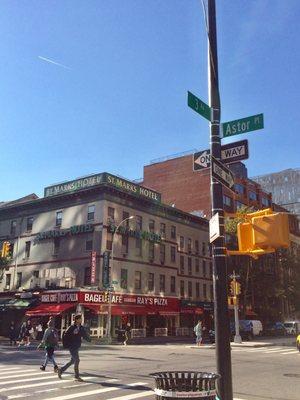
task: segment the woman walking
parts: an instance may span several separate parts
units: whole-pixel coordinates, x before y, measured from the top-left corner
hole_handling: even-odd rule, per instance
[[[45,358],[44,362],[40,368],[44,372],[49,361],[52,363],[54,367],[54,372],[57,373],[58,369],[58,367],[54,357],[54,353],[55,349],[58,345],[58,333],[56,329],[54,327],[54,322],[53,320],[49,320],[47,324],[48,327],[45,331],[42,341],[38,347],[39,348],[40,348],[44,347],[46,351]]]
[[[202,323],[200,319],[197,324],[194,328],[194,331],[196,335],[196,342],[197,346],[201,346],[202,342]]]
[[[131,324],[129,322],[126,324],[125,331],[125,336],[124,345],[126,346],[128,341],[130,337],[131,328]]]

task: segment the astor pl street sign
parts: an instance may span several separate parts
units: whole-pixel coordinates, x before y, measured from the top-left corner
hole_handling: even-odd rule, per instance
[[[211,170],[212,176],[225,186],[230,189],[232,189],[234,185],[234,174],[222,163],[213,157],[211,157]]]
[[[224,145],[221,148],[221,158],[222,162],[228,164],[239,161],[245,159],[249,158],[248,143],[247,139],[240,141]],[[204,169],[210,167],[210,150],[205,150],[193,154],[193,170],[195,171]]]
[[[211,108],[205,103],[190,92],[188,90],[188,106],[205,118],[210,121],[211,121]]]
[[[260,114],[256,115],[241,119],[227,122],[226,123],[222,123],[222,135],[221,135],[223,138],[245,133],[256,130],[265,128],[264,127],[264,123],[263,114]]]

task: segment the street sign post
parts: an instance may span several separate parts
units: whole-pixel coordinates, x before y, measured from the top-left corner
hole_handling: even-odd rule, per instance
[[[260,114],[256,115],[241,119],[227,122],[221,124],[222,135],[222,138],[228,137],[249,132],[256,130],[263,129],[264,127],[264,121],[263,114]]]
[[[197,97],[190,92],[188,90],[188,106],[205,118],[210,121],[211,121],[211,108],[205,103]]]
[[[243,140],[221,146],[221,161],[227,164],[233,163],[242,160],[249,158],[248,142],[247,140]],[[193,154],[193,170],[195,171],[210,167],[210,150],[205,150]]]
[[[211,172],[212,176],[229,189],[232,189],[234,185],[234,174],[222,163],[215,158],[211,156]]]

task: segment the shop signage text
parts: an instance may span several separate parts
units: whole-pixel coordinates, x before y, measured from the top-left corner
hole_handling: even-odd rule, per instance
[[[92,251],[91,254],[91,285],[94,285],[96,282],[96,258],[97,254],[96,251]]]
[[[41,295],[41,302],[44,303],[59,303],[68,302],[78,302],[78,293],[66,292],[57,292],[53,293],[45,293]]]
[[[47,231],[38,233],[36,237],[35,238],[35,242],[38,242],[47,239],[57,238],[60,237],[71,236],[83,233],[89,233],[94,231],[94,226],[91,224],[86,224],[84,225],[76,225],[66,229],[54,230]]]
[[[123,235],[140,239],[147,240],[153,242],[160,243],[162,239],[160,234],[155,233],[146,231],[141,231],[133,230],[123,226],[119,226],[117,232]],[[108,227],[108,231],[112,233],[115,233],[117,228],[114,224],[110,224]]]
[[[71,181],[48,187],[44,188],[44,197],[48,197],[72,192],[99,185],[106,184],[113,186],[131,193],[141,197],[147,198],[157,202],[161,202],[161,195],[157,192],[136,184],[125,179],[104,172],[99,174],[94,175],[85,177]]]

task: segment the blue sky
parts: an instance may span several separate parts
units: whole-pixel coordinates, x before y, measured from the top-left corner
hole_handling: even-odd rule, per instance
[[[0,130],[1,144],[0,173],[1,185],[0,200],[9,200],[34,192],[42,196],[44,186],[96,172],[108,171],[132,179],[142,177],[144,165],[151,160],[187,150],[208,148],[209,136],[208,122],[187,107],[187,89],[208,103],[207,76],[207,42],[201,0],[1,0],[0,5],[0,74],[1,78],[0,105]],[[225,144],[236,140],[249,139],[250,157],[246,163],[250,176],[273,172],[288,168],[300,167],[298,134],[300,130],[299,113],[300,95],[299,72],[300,68],[299,35],[300,1],[296,0],[217,0],[219,72],[223,122],[264,112],[265,129],[223,140]],[[62,65],[48,62],[45,58]]]

